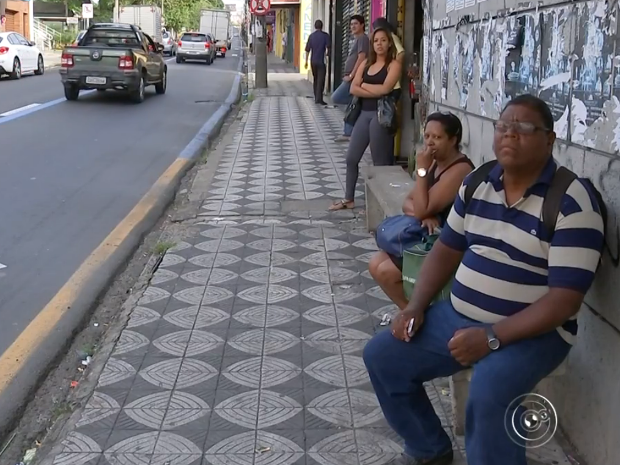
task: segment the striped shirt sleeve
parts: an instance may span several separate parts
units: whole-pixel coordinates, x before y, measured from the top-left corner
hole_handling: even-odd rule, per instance
[[[604,243],[604,227],[602,218],[596,198],[585,184],[580,180],[575,180],[569,187],[563,199],[554,234],[550,245],[548,261],[548,286],[569,289],[585,294],[592,284],[602,251]]]
[[[467,177],[459,189],[459,190],[445,224],[442,230],[440,238],[441,242],[447,246],[455,250],[464,252],[467,248],[467,241],[465,235],[464,225],[465,207],[464,197],[467,179]]]

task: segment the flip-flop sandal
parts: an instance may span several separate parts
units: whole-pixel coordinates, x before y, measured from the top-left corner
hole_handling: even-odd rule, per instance
[[[329,207],[329,211],[336,211],[344,209],[353,209],[354,207],[354,203],[350,201],[342,200],[335,202]]]

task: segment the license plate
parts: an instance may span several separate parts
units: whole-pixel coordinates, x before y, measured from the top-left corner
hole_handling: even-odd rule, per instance
[[[86,77],[86,80],[85,80],[87,84],[104,85],[107,83],[107,79],[104,77]]]

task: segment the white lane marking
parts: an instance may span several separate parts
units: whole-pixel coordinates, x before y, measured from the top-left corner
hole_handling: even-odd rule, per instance
[[[8,268],[7,267],[7,266],[3,264],[0,263],[0,269]]]
[[[234,54],[233,52],[232,57],[237,57],[238,55],[239,54]]]
[[[33,103],[28,105],[20,107],[16,109],[9,111],[0,114],[0,117],[5,117],[13,115],[36,107],[40,105],[39,103]]]

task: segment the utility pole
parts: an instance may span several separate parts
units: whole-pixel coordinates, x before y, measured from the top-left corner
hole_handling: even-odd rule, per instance
[[[114,7],[114,22],[117,23],[119,22],[119,0],[115,0]]]
[[[267,51],[266,28],[266,19],[264,15],[258,15],[259,31],[255,31],[254,47],[255,57],[255,88],[268,88],[267,77]]]

